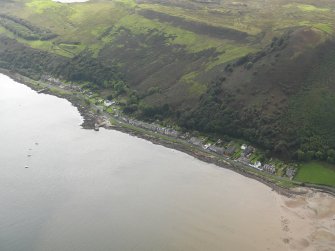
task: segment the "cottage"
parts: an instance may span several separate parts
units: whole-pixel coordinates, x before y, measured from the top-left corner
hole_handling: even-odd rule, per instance
[[[105,99],[104,104],[106,107],[110,107],[111,105],[115,104],[115,101],[107,100],[106,101]]]
[[[275,167],[273,165],[269,164],[265,164],[263,167],[263,170],[269,173],[274,174],[276,171]]]
[[[251,164],[249,159],[243,156],[240,157],[236,160],[246,165],[250,165]]]
[[[211,145],[212,144],[205,144],[204,146],[203,144],[203,149],[207,150]]]
[[[177,138],[179,136],[179,132],[172,129],[166,129],[165,132],[166,135],[171,136]]]
[[[191,137],[193,138],[190,138],[189,143],[194,144],[192,145],[202,146],[202,140],[195,137]]]
[[[250,164],[250,166],[258,170],[263,171],[262,165],[263,164],[259,161],[255,162],[254,164]]]
[[[209,150],[218,154],[223,155],[226,149],[221,147],[217,147],[213,145],[212,145],[208,147],[208,151]]]
[[[245,156],[247,156],[252,153],[254,152],[254,148],[251,146],[247,146],[244,150],[242,154]]]
[[[286,176],[290,178],[291,179],[293,179],[296,173],[296,169],[291,167],[288,167],[286,170]]]
[[[229,156],[235,153],[236,149],[237,148],[233,145],[229,146],[228,147],[225,151],[225,154]]]

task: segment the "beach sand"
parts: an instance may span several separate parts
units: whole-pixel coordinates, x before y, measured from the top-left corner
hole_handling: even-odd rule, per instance
[[[283,201],[281,206],[282,212],[282,220],[283,240],[287,245],[289,250],[307,250],[328,251],[335,250],[335,198],[332,196],[325,193],[317,192],[309,189],[299,188],[300,191],[305,190],[307,194],[301,195],[296,195],[290,198],[282,197]]]

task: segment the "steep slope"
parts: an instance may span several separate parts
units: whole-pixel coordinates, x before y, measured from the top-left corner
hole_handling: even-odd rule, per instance
[[[283,156],[290,157],[298,157],[296,152],[299,148],[299,159],[309,159],[313,158],[332,161],[334,156],[332,148],[335,148],[333,123],[335,122],[334,90],[335,84],[334,66],[335,60],[335,42],[317,30],[308,28],[303,28],[287,33],[283,37],[274,39],[271,45],[256,54],[246,56],[226,66],[223,73],[214,81],[206,94],[202,96],[199,106],[181,114],[188,116],[179,118],[185,126],[202,131],[217,132],[248,139],[252,142],[256,142],[261,146]]]

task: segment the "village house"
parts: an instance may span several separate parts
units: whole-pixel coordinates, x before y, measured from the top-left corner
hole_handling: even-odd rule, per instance
[[[260,161],[256,161],[255,163],[248,165],[258,170],[263,171],[262,164]]]
[[[243,150],[242,155],[246,157],[254,152],[255,149],[251,146],[248,146]]]
[[[187,132],[183,134],[180,134],[179,136],[180,138],[185,140],[189,138],[190,138],[190,134],[191,133]]]
[[[263,170],[269,173],[274,174],[276,171],[275,167],[273,165],[269,164],[265,164],[263,167]]]
[[[203,144],[203,149],[206,150],[212,145],[210,144],[205,144],[204,146]]]
[[[213,145],[211,145],[208,147],[208,151],[209,150],[218,154],[223,155],[226,149],[222,147],[218,147]]]
[[[189,141],[189,143],[190,143],[197,146],[202,146],[202,140],[195,137],[191,137]]]
[[[109,107],[115,104],[117,102],[109,100],[105,100],[104,103],[105,106],[108,107]]]
[[[140,121],[133,119],[127,119],[127,123],[131,124],[131,125],[145,129],[158,133],[166,135],[177,138],[178,136],[179,138],[179,132],[170,128],[162,127],[161,126],[154,123],[148,123]]]
[[[236,146],[232,145],[231,145],[229,146],[228,146],[225,150],[224,154],[230,156],[235,153],[236,149]]]
[[[289,167],[286,169],[286,173],[285,173],[287,177],[290,177],[288,178],[293,179],[296,173],[296,169],[291,167]]]
[[[251,163],[249,159],[244,156],[242,156],[238,158],[237,161],[241,163],[246,165],[250,165]]]

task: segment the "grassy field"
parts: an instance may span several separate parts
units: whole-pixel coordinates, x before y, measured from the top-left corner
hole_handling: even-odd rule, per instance
[[[258,49],[260,44],[267,44],[274,35],[280,35],[284,29],[299,26],[313,27],[332,35],[335,23],[331,9],[331,1],[322,1],[321,6],[302,4],[285,0],[272,1],[270,5],[264,4],[259,1],[248,1],[244,4],[232,1],[226,1],[216,6],[209,6],[189,1],[180,1],[182,8],[176,4],[163,5],[148,1],[138,4],[134,1],[119,1],[113,0],[93,1],[71,5],[58,3],[48,0],[16,0],[18,6],[9,5],[6,12],[24,19],[28,19],[35,25],[50,29],[61,36],[54,40],[55,44],[53,48],[43,42],[38,44],[20,40],[31,46],[63,55],[74,55],[78,53],[84,48],[89,48],[97,53],[107,44],[115,42],[118,35],[117,30],[121,27],[128,29],[135,35],[148,35],[152,30],[156,30],[168,37],[167,44],[184,46],[188,52],[194,53],[214,48],[219,55],[215,58],[208,60],[207,71],[213,67],[235,59]],[[248,33],[249,37],[247,41],[239,41],[230,36],[226,40],[202,34],[204,28],[194,27],[187,25],[182,21],[205,25],[209,27],[226,28],[232,31]],[[62,40],[67,41],[81,41],[81,47],[70,47],[66,48]],[[144,11],[149,11],[158,15],[165,15],[165,19],[161,20],[156,16],[152,17],[142,16]],[[108,36],[101,38],[112,27],[114,32],[109,32]],[[10,31],[6,33],[12,35]]]
[[[311,163],[301,164],[301,165],[297,174],[295,178],[298,181],[311,183],[324,185],[335,186],[335,166],[320,162],[309,162]]]

